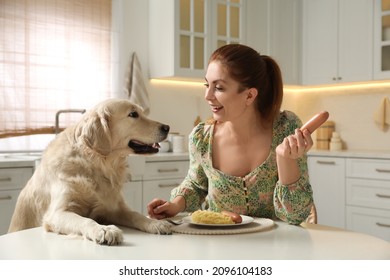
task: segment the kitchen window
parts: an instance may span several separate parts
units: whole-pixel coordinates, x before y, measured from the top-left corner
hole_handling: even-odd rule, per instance
[[[111,20],[112,0],[0,0],[0,138],[12,136],[49,133],[54,133],[55,115],[58,110],[67,109],[88,109],[100,101],[112,97],[112,33]],[[67,114],[60,117],[63,126],[71,123],[80,118],[81,114]]]

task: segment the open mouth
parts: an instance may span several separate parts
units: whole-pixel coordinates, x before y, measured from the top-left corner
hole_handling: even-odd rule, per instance
[[[212,112],[216,113],[217,112],[223,108],[223,106],[220,106],[210,105]]]
[[[135,140],[130,140],[128,144],[128,145],[134,152],[138,154],[142,154],[157,153],[159,150],[160,146],[158,143],[148,144]]]

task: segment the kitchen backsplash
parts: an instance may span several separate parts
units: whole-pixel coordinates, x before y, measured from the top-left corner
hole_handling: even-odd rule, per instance
[[[374,122],[374,114],[384,96],[390,97],[390,86],[382,88],[348,89],[337,91],[332,90],[304,91],[294,90],[294,92],[286,91],[282,108],[296,112],[304,123],[316,113],[323,110],[329,111],[331,120],[335,122],[335,130],[340,136],[343,141],[343,148],[349,150],[390,151],[390,130],[384,131]],[[211,114],[208,104],[203,98],[204,88],[201,83],[188,84],[156,81],[147,84],[150,93],[151,109],[149,117],[171,125],[171,131],[188,136],[198,115],[203,120],[210,118]],[[0,139],[0,150],[43,150],[55,135],[36,135],[31,137],[20,137]]]

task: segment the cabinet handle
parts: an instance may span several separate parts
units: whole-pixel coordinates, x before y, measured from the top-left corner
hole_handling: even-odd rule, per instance
[[[0,182],[9,182],[13,179],[12,178],[8,177],[2,177],[4,178],[0,178]]]
[[[329,161],[317,160],[318,165],[319,164],[333,165],[337,164],[333,161]]]
[[[376,172],[383,173],[390,173],[390,169],[380,169],[378,168],[374,170],[378,171]]]
[[[170,169],[158,169],[158,172],[161,173],[176,172],[180,171],[179,170],[178,168],[174,168]]]
[[[180,185],[178,184],[159,184],[158,187],[163,188],[168,188],[166,187],[173,188],[177,187]]]
[[[10,196],[2,196],[1,198],[0,196],[0,200],[10,200],[13,198]]]
[[[378,222],[376,222],[377,227],[378,226],[385,227],[390,227],[390,224],[385,224]]]
[[[386,198],[390,199],[390,195],[378,194],[376,194],[377,197],[382,198]]]

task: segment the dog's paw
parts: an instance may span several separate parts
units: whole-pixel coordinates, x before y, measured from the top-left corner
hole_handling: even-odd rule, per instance
[[[162,220],[153,220],[151,219],[149,224],[147,226],[146,231],[150,233],[159,234],[171,234],[172,232],[172,224],[169,223],[169,222]]]
[[[120,244],[123,240],[123,235],[122,230],[121,230],[117,227],[113,225],[109,225],[107,226],[100,226],[94,230],[93,236],[91,239],[97,243],[99,244],[116,245]]]

